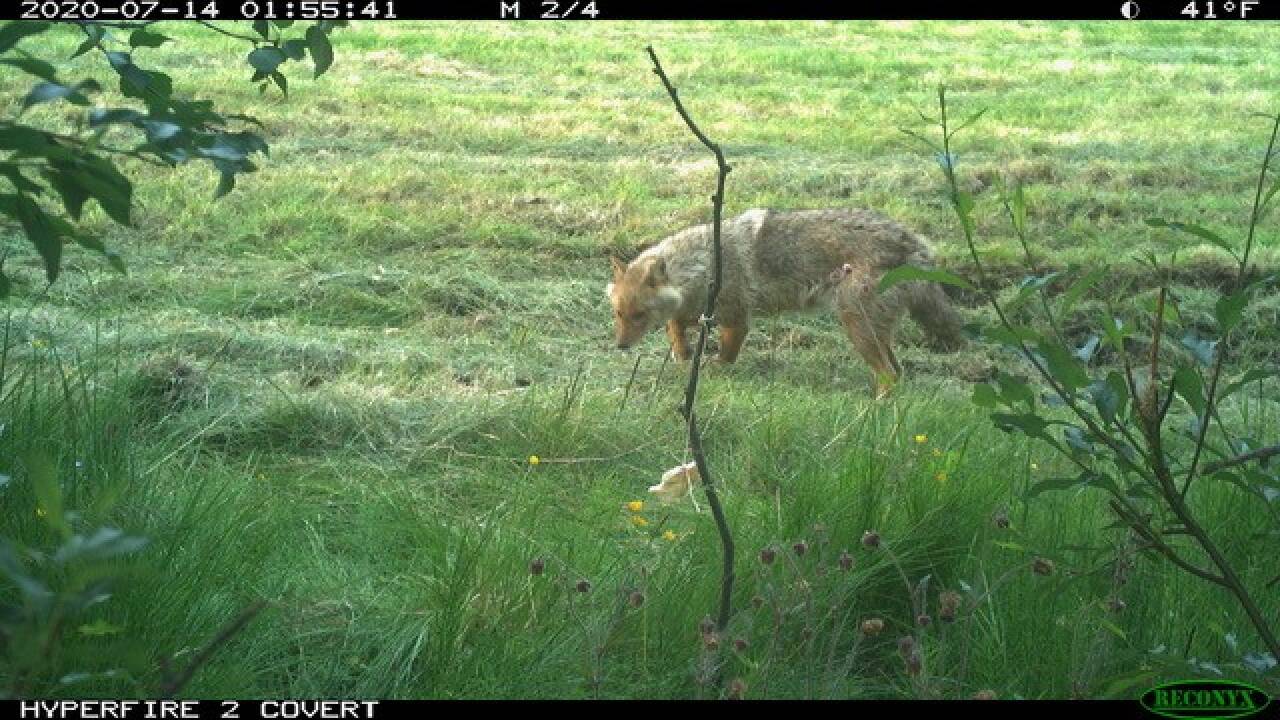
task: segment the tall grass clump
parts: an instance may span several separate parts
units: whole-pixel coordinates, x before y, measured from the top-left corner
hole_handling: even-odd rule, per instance
[[[1046,444],[1074,469],[1070,475],[1046,479],[1027,489],[1027,499],[1046,492],[1083,489],[1102,494],[1112,515],[1114,595],[1107,602],[1115,613],[1125,609],[1124,588],[1135,557],[1152,558],[1230,596],[1255,640],[1242,643],[1236,630],[1229,633],[1230,667],[1274,680],[1280,650],[1272,588],[1272,553],[1263,547],[1230,542],[1215,519],[1215,494],[1231,487],[1231,504],[1254,509],[1246,522],[1255,534],[1274,536],[1280,524],[1274,502],[1280,494],[1280,474],[1268,461],[1280,448],[1262,437],[1276,429],[1249,417],[1248,389],[1256,388],[1260,403],[1265,385],[1274,389],[1275,366],[1230,361],[1248,307],[1258,294],[1275,284],[1275,275],[1260,276],[1250,264],[1259,227],[1280,187],[1269,171],[1275,158],[1280,115],[1271,116],[1271,135],[1263,152],[1243,241],[1235,244],[1206,227],[1152,217],[1147,224],[1204,239],[1233,256],[1237,270],[1216,302],[1211,323],[1199,324],[1181,315],[1172,285],[1177,247],[1165,261],[1153,254],[1144,258],[1157,285],[1153,296],[1124,304],[1109,298],[1093,332],[1077,339],[1064,332],[1063,318],[1087,292],[1107,285],[1105,266],[1076,276],[1060,298],[1051,298],[1047,290],[1061,273],[1039,271],[1027,224],[1026,203],[1020,186],[1001,192],[1001,203],[1024,252],[1028,273],[1012,301],[999,299],[975,241],[975,198],[958,183],[952,141],[955,133],[979,119],[981,111],[958,123],[949,122],[945,90],[938,90],[938,118],[924,118],[939,130],[936,140],[912,129],[905,132],[935,152],[978,279],[976,284],[949,273],[902,267],[885,278],[880,287],[927,276],[983,296],[997,321],[977,330],[981,337],[1005,350],[1009,360],[992,381],[976,385],[972,402],[988,410],[997,428]],[[1222,671],[1184,657],[1178,662],[1200,672]]]

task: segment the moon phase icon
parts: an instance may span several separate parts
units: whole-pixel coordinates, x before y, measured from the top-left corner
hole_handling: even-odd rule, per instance
[[[1122,16],[1127,19],[1134,19],[1138,17],[1140,10],[1138,3],[1130,0],[1122,4],[1121,11]]]

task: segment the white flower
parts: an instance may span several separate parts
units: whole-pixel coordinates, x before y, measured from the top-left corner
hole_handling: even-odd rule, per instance
[[[689,462],[666,471],[662,476],[659,484],[649,487],[648,491],[656,496],[664,503],[674,502],[689,494],[692,487],[700,478],[695,462]]]

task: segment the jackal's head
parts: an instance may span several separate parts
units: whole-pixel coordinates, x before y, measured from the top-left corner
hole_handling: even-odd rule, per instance
[[[616,259],[612,259],[613,277],[606,290],[614,315],[616,344],[619,349],[626,349],[633,345],[649,331],[663,324],[675,314],[682,302],[682,296],[679,290],[670,284],[665,261],[661,256],[640,257],[629,265],[625,265]]]

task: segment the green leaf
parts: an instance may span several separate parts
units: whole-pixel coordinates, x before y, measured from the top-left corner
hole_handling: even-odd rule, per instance
[[[315,69],[314,75],[316,79],[330,68],[334,59],[332,47],[326,33],[317,25],[311,25],[306,32],[306,38]]]
[[[91,194],[75,181],[74,177],[55,168],[45,170],[45,177],[60,196],[69,215],[76,221],[80,220],[84,204],[89,198]]]
[[[1101,266],[1090,271],[1075,282],[1064,292],[1060,307],[1060,314],[1066,316],[1074,306],[1092,286],[1096,284],[1106,275],[1108,270],[1107,266]]]
[[[1045,340],[1037,343],[1037,351],[1045,361],[1046,367],[1050,374],[1069,391],[1086,386],[1089,382],[1088,374],[1072,353],[1061,345],[1055,342]]]
[[[1271,202],[1276,194],[1280,191],[1280,177],[1277,177],[1270,187],[1265,193],[1263,198],[1259,206],[1258,217],[1259,221],[1265,214],[1269,212]]]
[[[0,27],[0,53],[7,52],[23,38],[42,33],[50,27],[51,23],[47,22],[21,21],[11,21]]]
[[[60,530],[66,530],[63,506],[63,496],[61,487],[58,481],[54,463],[47,453],[37,450],[30,450],[23,454],[23,463],[29,477],[38,507],[38,513],[53,527]]]
[[[215,199],[223,196],[230,192],[235,187],[235,175],[234,171],[223,170],[220,175],[219,183],[215,191]]]
[[[92,108],[88,115],[90,127],[96,128],[103,125],[118,124],[137,124],[144,116],[140,112],[127,108],[114,108],[110,109],[98,108]]]
[[[25,194],[20,193],[16,197],[16,211],[17,217],[28,239],[34,245],[44,261],[47,279],[51,283],[55,281],[59,273],[62,248],[62,242],[51,219],[39,206]]]
[[[1064,430],[1064,437],[1069,447],[1078,452],[1091,455],[1094,450],[1091,440],[1085,434],[1084,430],[1076,426],[1067,426]]]
[[[254,20],[252,27],[263,39],[268,39],[270,27],[268,20]]]
[[[84,92],[95,92],[101,88],[94,80],[86,80],[73,87],[51,82],[41,82],[34,86],[24,99],[22,106],[22,112],[34,105],[64,99],[74,104],[82,106],[88,105],[89,101]]]
[[[1035,395],[1029,384],[1022,378],[1000,371],[996,374],[996,382],[1000,390],[1000,399],[1011,408],[1019,404],[1024,404],[1028,411],[1034,409]]]
[[[1107,422],[1113,422],[1125,406],[1128,400],[1128,387],[1123,377],[1118,371],[1112,371],[1104,379],[1096,381],[1090,385],[1088,389],[1089,395],[1102,418]]]
[[[39,607],[44,607],[53,596],[52,591],[39,579],[29,574],[13,544],[6,538],[0,538],[0,573],[17,587],[25,597]]]
[[[1006,309],[1012,309],[1020,306],[1033,295],[1040,292],[1061,274],[1058,272],[1051,272],[1038,276],[1029,275],[1023,278],[1019,285],[1019,293],[1006,305]]]
[[[77,630],[80,635],[87,637],[100,637],[117,634],[125,629],[121,626],[115,625],[103,619],[99,619],[94,622],[80,625]]]
[[[1280,376],[1280,367],[1256,367],[1248,370],[1226,385],[1218,396],[1218,403],[1252,383]]]
[[[146,538],[129,536],[119,529],[110,527],[102,527],[89,536],[78,534],[70,536],[53,556],[53,562],[60,564],[65,564],[74,560],[103,561],[135,553],[147,544]]]
[[[972,398],[972,402],[979,407],[990,408],[994,408],[998,406],[1000,400],[994,388],[989,383],[979,383],[974,386]]]
[[[86,36],[85,40],[80,44],[70,57],[71,60],[80,56],[99,46],[102,39],[108,35],[104,27],[90,23],[85,23],[80,25],[81,29],[85,32]]]
[[[1031,413],[1016,414],[998,413],[992,413],[991,418],[998,428],[1007,432],[1017,430],[1030,437],[1041,439],[1055,447],[1059,447],[1057,443],[1047,432],[1048,422],[1036,415]]]
[[[1198,225],[1173,221],[1168,221],[1158,218],[1148,218],[1145,223],[1152,227],[1167,228],[1199,237],[1228,252],[1232,257],[1239,258],[1231,244],[1219,235],[1208,229]]]
[[[286,56],[280,49],[273,46],[262,46],[251,51],[248,55],[248,62],[257,71],[268,75],[276,70],[280,64],[286,60]]]
[[[1007,202],[1010,216],[1010,220],[1016,232],[1020,235],[1025,234],[1026,222],[1026,204],[1024,191],[1022,185],[1019,183],[1014,185],[1012,192],[1007,194],[1005,200]]]
[[[1224,336],[1239,323],[1243,316],[1243,310],[1248,304],[1251,293],[1251,288],[1246,288],[1229,295],[1221,296],[1216,303],[1214,312],[1219,328],[1220,335]]]
[[[131,226],[132,183],[108,160],[92,155],[85,155],[69,161],[55,161],[51,163],[53,171],[60,178],[55,188],[62,194],[65,203],[68,197],[64,189],[74,186],[78,188],[71,196],[77,199],[82,192],[95,199],[112,220],[124,226]],[[72,215],[78,219],[78,210]],[[69,213],[72,206],[68,205]]]
[[[1036,343],[1041,341],[1041,336],[1031,328],[1015,325],[1008,329],[1000,324],[979,329],[981,336],[1004,345],[1020,352],[1024,343]]]
[[[1205,340],[1193,331],[1189,331],[1180,339],[1180,344],[1191,352],[1192,356],[1203,366],[1213,365],[1217,342]]]
[[[22,58],[4,58],[0,59],[0,64],[12,66],[22,70],[30,74],[50,82],[55,82],[56,71],[54,67],[48,63],[37,59],[21,57]]]
[[[137,28],[130,34],[129,41],[130,46],[134,48],[141,47],[158,47],[171,40],[167,36],[149,31],[145,28]]]
[[[900,283],[914,281],[936,282],[975,291],[978,289],[962,278],[949,272],[938,269],[926,269],[909,265],[903,265],[889,271],[883,275],[878,285],[877,292],[883,292]]]
[[[972,213],[975,203],[972,195],[962,190],[956,190],[952,196],[952,203],[958,217],[960,219],[964,229],[966,237],[973,237],[975,225],[972,217]]]
[[[281,90],[283,94],[287,97],[288,91],[286,78],[279,70],[271,73],[271,78],[274,82]]]
[[[1043,480],[1030,487],[1025,494],[1025,499],[1029,500],[1045,492],[1056,491],[1095,486],[1107,487],[1109,480],[1090,472],[1083,472],[1073,477],[1054,477]]]
[[[281,45],[281,49],[290,60],[299,61],[303,60],[306,56],[307,50],[307,41],[295,38],[286,41]]]
[[[1125,352],[1124,341],[1129,335],[1128,329],[1120,318],[1117,317],[1105,316],[1102,321],[1104,336],[1108,344],[1118,352]]]

